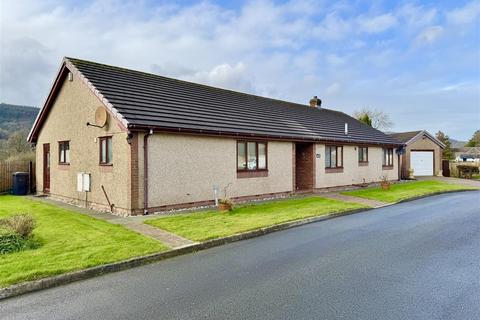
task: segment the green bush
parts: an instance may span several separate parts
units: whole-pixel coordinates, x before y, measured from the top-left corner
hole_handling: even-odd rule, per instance
[[[36,225],[35,219],[31,215],[25,214],[19,214],[2,219],[0,219],[0,255],[12,253],[28,249],[35,248],[37,245],[32,236],[32,233]]]
[[[27,214],[17,214],[10,217],[0,220],[0,227],[4,228],[14,234],[26,239],[26,238],[30,237],[36,225],[36,221],[31,215]]]
[[[29,246],[28,245],[29,240],[24,238],[21,236],[17,234],[13,234],[9,233],[11,234],[0,234],[0,255],[7,254],[20,251],[25,249]]]

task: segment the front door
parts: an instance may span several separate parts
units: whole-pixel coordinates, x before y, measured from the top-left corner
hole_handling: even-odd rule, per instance
[[[312,190],[315,186],[314,187],[315,164],[314,145],[311,143],[296,143],[295,148],[295,187],[296,191],[308,190]]]
[[[43,191],[45,192],[49,192],[50,188],[50,144],[43,144]]]

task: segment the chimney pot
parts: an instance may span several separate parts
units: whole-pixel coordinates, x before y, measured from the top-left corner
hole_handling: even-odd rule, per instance
[[[310,99],[309,103],[311,107],[315,108],[320,107],[322,102],[320,98],[319,100],[317,96],[315,96],[311,99]]]

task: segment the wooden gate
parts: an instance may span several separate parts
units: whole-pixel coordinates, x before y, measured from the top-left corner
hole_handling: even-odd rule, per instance
[[[449,160],[442,160],[442,168],[443,176],[448,177],[450,177],[450,164]]]
[[[35,163],[31,161],[0,161],[0,193],[10,193],[13,186],[13,178],[12,176],[14,172],[29,172],[29,188],[31,193],[35,191]]]

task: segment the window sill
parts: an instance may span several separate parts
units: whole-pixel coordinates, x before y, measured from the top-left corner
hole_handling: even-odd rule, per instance
[[[71,164],[69,163],[63,163],[59,162],[58,165],[61,166],[68,166]]]
[[[70,166],[70,164],[68,163],[58,163],[58,169],[61,170],[65,171],[69,170]]]
[[[339,167],[337,168],[325,168],[325,173],[342,173],[344,172],[344,168],[343,167]]]
[[[114,165],[111,163],[101,163],[98,165],[103,166],[109,167]]]
[[[365,162],[359,162],[358,165],[361,166],[368,166],[369,164],[369,162],[367,161]]]
[[[392,166],[382,166],[382,170],[393,170],[394,168],[393,164]]]
[[[263,177],[268,177],[268,170],[255,170],[249,171],[245,170],[247,171],[237,171],[237,178],[246,178]]]

